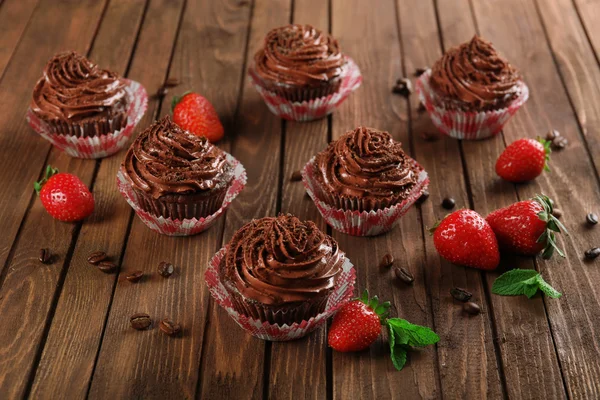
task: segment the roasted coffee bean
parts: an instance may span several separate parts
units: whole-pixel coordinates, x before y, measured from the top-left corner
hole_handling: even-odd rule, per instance
[[[91,264],[96,265],[103,261],[107,258],[107,254],[105,252],[101,251],[97,251],[88,255],[87,261]]]
[[[380,263],[380,268],[390,268],[394,263],[394,257],[390,254],[386,254],[382,259]]]
[[[51,264],[52,262],[52,255],[49,249],[45,248],[41,248],[39,254],[39,261],[44,264]]]
[[[451,289],[450,292],[453,298],[457,300],[462,302],[466,302],[470,300],[473,294],[464,289],[456,287],[456,288]]]
[[[394,273],[397,278],[408,284],[412,284],[414,282],[414,278],[412,274],[404,268],[402,267],[398,267],[394,269]]]
[[[165,319],[160,322],[159,327],[161,331],[170,336],[174,336],[178,335],[181,331],[181,327],[180,324],[174,322],[168,319]]]
[[[161,276],[166,278],[170,277],[173,273],[174,272],[174,268],[173,264],[164,261],[159,264],[158,268],[158,272]]]
[[[138,270],[126,276],[126,279],[130,282],[135,283],[139,282],[142,278],[144,274],[143,271],[139,270]]]
[[[476,315],[480,313],[481,311],[480,306],[473,302],[466,302],[463,306],[463,310],[469,314],[474,315]]]
[[[439,139],[439,135],[437,132],[429,131],[423,131],[419,134],[422,139],[426,141],[435,141]]]
[[[584,254],[586,259],[592,260],[600,256],[600,248],[596,247],[586,250]]]
[[[301,181],[302,179],[302,174],[300,170],[297,170],[292,173],[290,180],[294,182],[297,181]]]
[[[164,84],[165,87],[174,87],[178,86],[181,82],[177,78],[173,77],[169,78],[168,78]]]
[[[557,208],[554,208],[552,214],[555,218],[559,219],[561,218],[563,214],[561,210]]]
[[[427,71],[428,68],[426,67],[420,67],[415,69],[415,76],[418,77],[420,76]]]
[[[402,78],[404,79],[398,79],[395,86],[393,87],[392,92],[395,94],[399,94],[403,96],[408,97],[412,92],[412,84],[410,80],[406,78]]]
[[[443,199],[442,203],[442,207],[449,210],[453,209],[455,206],[455,201],[454,199],[450,197],[447,197]]]
[[[560,131],[554,130],[550,130],[546,135],[546,139],[552,141],[560,136],[561,136],[559,132]]]
[[[598,224],[598,217],[596,214],[592,213],[588,213],[586,216],[586,222],[590,225],[594,225]]]
[[[166,96],[168,93],[168,88],[165,86],[161,86],[163,87],[159,88],[156,94],[156,95],[158,98],[162,98]]]
[[[555,149],[560,150],[564,149],[568,145],[568,141],[565,137],[559,136],[552,140],[552,145]]]
[[[103,261],[98,264],[98,269],[105,273],[111,273],[115,271],[117,267],[116,264],[110,261]]]
[[[149,328],[152,323],[152,321],[149,315],[144,313],[139,313],[132,315],[130,318],[130,322],[133,329],[140,330],[145,330]]]
[[[430,194],[427,190],[424,190],[421,195],[418,199],[417,202],[417,204],[421,204],[423,203],[429,198]]]

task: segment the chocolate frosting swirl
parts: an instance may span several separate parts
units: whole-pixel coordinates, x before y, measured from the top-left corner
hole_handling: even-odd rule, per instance
[[[449,50],[433,65],[430,83],[434,90],[442,96],[459,102],[467,108],[480,109],[497,105],[513,99],[518,96],[520,75],[508,62],[499,55],[493,45],[477,36],[474,36],[471,41],[462,44]]]
[[[213,145],[204,137],[198,137],[189,132],[182,129],[171,120],[169,116],[165,116],[143,131],[128,150],[123,166],[127,175],[135,188],[150,194],[155,199],[168,194],[183,194],[207,192],[215,188],[229,183],[232,176],[232,168],[226,158],[225,153]]]
[[[391,135],[387,132],[365,127],[360,127],[346,133],[337,140],[329,144],[328,148],[316,156],[317,177],[326,190],[343,197],[368,198],[390,198],[407,196],[418,180],[418,171],[410,157],[405,154],[399,142],[394,141]]]
[[[35,86],[31,105],[32,111],[46,120],[77,121],[101,115],[110,116],[112,108],[120,104],[124,105],[126,100],[125,82],[117,74],[100,68],[85,57],[73,52],[63,52],[54,56],[46,65],[43,76]]]
[[[341,271],[346,256],[339,249],[336,241],[324,233],[311,221],[300,221],[297,217],[290,215],[281,215],[277,217],[269,217],[251,221],[238,230],[230,242],[225,256],[224,279],[245,297],[267,305],[279,305],[296,302],[301,302],[327,294],[332,290]]]
[[[255,72],[263,79],[289,85],[315,87],[327,82],[339,76],[346,61],[340,51],[338,43],[333,37],[316,29],[309,25],[288,25],[270,31],[264,41],[264,48],[258,51],[255,56]]]

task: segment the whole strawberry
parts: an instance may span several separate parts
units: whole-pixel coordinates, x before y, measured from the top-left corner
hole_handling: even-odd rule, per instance
[[[172,101],[173,121],[183,129],[188,131],[198,136],[204,136],[212,143],[216,142],[223,138],[224,134],[224,129],[212,104],[205,98],[197,93],[187,92],[180,97],[175,96]]]
[[[519,139],[508,146],[501,154],[497,160],[495,168],[498,175],[505,180],[516,183],[529,181],[535,179],[545,170],[550,171],[547,164],[551,151],[550,146],[550,142],[539,138],[537,140],[531,139]]]
[[[401,370],[406,362],[408,350],[412,347],[420,347],[437,343],[440,338],[430,328],[412,324],[403,319],[395,318],[387,318],[390,302],[380,303],[377,295],[370,299],[367,289],[362,296],[345,304],[335,315],[329,331],[328,338],[329,346],[337,351],[344,352],[360,351],[369,347],[379,336],[382,330],[382,324],[388,327],[389,342],[392,362],[397,369]]]
[[[556,243],[555,233],[560,233],[561,229],[566,232],[565,227],[553,215],[553,201],[544,195],[537,195],[532,199],[518,202],[490,213],[486,219],[495,233],[501,249],[524,255],[535,255],[543,251],[543,258],[550,258],[555,250],[564,257],[563,253]]]
[[[483,217],[473,210],[460,209],[445,217],[439,224],[432,229],[435,248],[442,257],[452,263],[485,270],[493,270],[498,266],[500,257],[497,240],[491,228]]]
[[[94,209],[94,199],[88,188],[79,178],[71,174],[65,173],[58,173],[57,169],[47,166],[45,176],[41,181],[34,184],[34,188],[39,196],[43,206],[51,216],[61,221],[69,222],[82,220],[91,214]]]

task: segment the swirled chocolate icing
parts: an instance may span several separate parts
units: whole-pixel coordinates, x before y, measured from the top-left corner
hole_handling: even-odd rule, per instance
[[[125,82],[115,73],[101,69],[85,57],[73,52],[64,52],[56,55],[49,61],[44,70],[43,76],[35,86],[31,105],[32,111],[42,118],[48,120],[76,122],[95,117],[110,117],[113,112],[122,112],[126,102]]]
[[[337,41],[331,36],[316,29],[309,25],[288,25],[270,31],[265,38],[264,47],[256,53],[254,68],[259,77],[265,80],[293,86],[319,86],[339,76],[346,61],[341,52]]]
[[[346,256],[340,251],[335,240],[318,229],[314,223],[309,221],[300,221],[297,217],[290,215],[281,215],[277,217],[269,217],[251,221],[236,232],[229,244],[222,271],[225,281],[234,287],[245,298],[267,305],[280,305],[305,301],[328,294],[333,288],[337,278],[341,271]]]
[[[400,143],[395,141],[388,132],[365,127],[360,127],[348,132],[332,143],[322,152],[315,157],[316,177],[325,191],[335,196],[359,199],[364,203],[362,209],[372,209],[383,200],[385,204],[390,205],[400,199],[406,198],[418,181],[419,172],[412,159],[404,153]]]
[[[518,96],[520,75],[508,62],[499,55],[493,45],[477,36],[474,36],[471,41],[462,44],[447,51],[433,66],[430,83],[434,90],[444,98],[457,102],[456,106],[466,109],[486,109],[501,106]]]
[[[206,192],[229,183],[232,177],[232,168],[226,158],[225,153],[213,145],[204,137],[198,137],[189,132],[182,129],[171,120],[169,116],[165,116],[143,131],[136,139],[127,152],[123,167],[134,188],[144,192],[156,199],[166,194],[185,194]]]

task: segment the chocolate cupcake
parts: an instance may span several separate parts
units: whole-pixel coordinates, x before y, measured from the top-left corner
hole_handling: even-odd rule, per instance
[[[221,207],[234,176],[232,165],[228,162],[226,153],[211,144],[206,138],[196,136],[182,129],[171,120],[169,116],[165,116],[143,131],[129,148],[121,170],[127,182],[132,186],[139,207],[155,216],[176,220],[204,218],[214,213]]]
[[[220,279],[226,289],[232,295],[234,309],[239,313],[264,322],[281,325],[289,325],[306,321],[323,312],[341,274],[345,256],[334,239],[319,230],[313,222],[300,220],[296,217],[289,215],[280,215],[251,221],[236,232],[228,245],[219,269]]]
[[[54,56],[45,67],[43,76],[35,85],[30,109],[38,118],[46,124],[48,133],[81,137],[90,137],[109,134],[124,128],[127,124],[128,96],[126,90],[126,81],[114,73],[100,68],[85,57],[73,52],[63,52]]]
[[[511,64],[498,54],[493,45],[475,35],[470,41],[447,51],[433,66],[430,79],[430,84],[436,95],[436,102],[448,109],[456,109],[466,111],[488,111],[506,107],[519,96],[521,88],[521,78],[519,73]]]
[[[296,25],[285,26],[271,30],[267,35],[264,41],[264,47],[255,54],[254,63],[250,70],[253,77],[263,88],[289,101],[296,102],[308,101],[330,95],[338,91],[342,81],[342,76],[348,60],[341,53],[337,40],[328,34],[316,29],[309,25]]]
[[[317,184],[317,196],[328,204],[338,209],[357,211],[374,211],[393,206],[411,196],[418,183],[421,170],[412,158],[405,154],[400,143],[395,141],[389,133],[372,128],[360,127],[343,135],[315,157],[313,162],[314,178]]]

